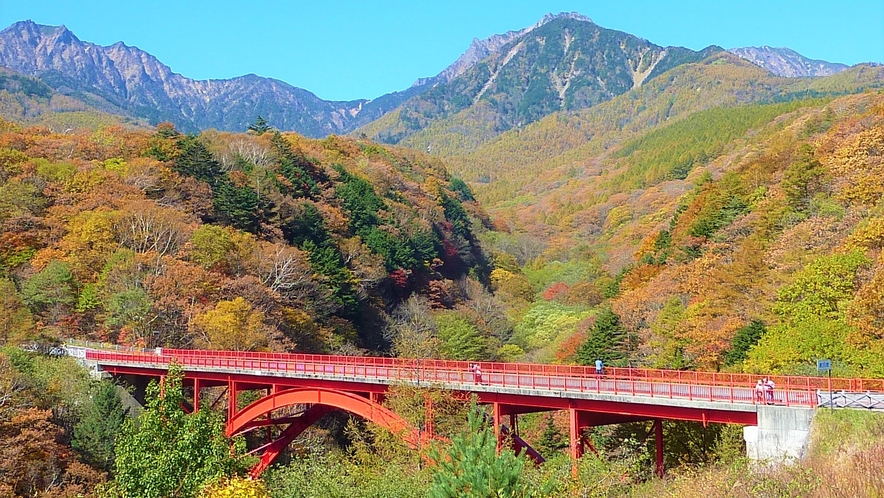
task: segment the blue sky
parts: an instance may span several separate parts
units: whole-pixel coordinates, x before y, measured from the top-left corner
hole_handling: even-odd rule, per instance
[[[868,61],[884,62],[884,0],[651,1],[637,0],[574,1],[564,0],[446,0],[439,1],[365,0],[282,1],[259,0],[214,2],[154,0],[137,2],[121,0],[0,0],[0,26],[5,27],[24,18],[48,25],[66,25],[82,40],[107,46],[120,40],[153,54],[176,72],[195,79],[228,78],[250,73],[276,78],[310,91],[327,100],[346,100],[374,97],[410,86],[417,77],[436,75],[465,51],[473,39],[531,26],[546,13],[578,11],[604,27],[628,32],[660,45],[679,45],[698,50],[714,43],[725,48],[766,45],[787,46],[808,57],[851,64]]]

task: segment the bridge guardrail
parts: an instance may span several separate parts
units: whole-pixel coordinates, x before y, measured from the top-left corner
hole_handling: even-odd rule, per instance
[[[344,376],[393,381],[401,380],[449,384],[476,384],[523,389],[583,392],[752,404],[757,402],[754,382],[759,376],[752,376],[752,383],[741,378],[728,383],[710,373],[697,372],[696,376],[667,376],[668,371],[657,371],[642,369],[608,368],[602,376],[596,375],[594,368],[556,365],[478,363],[482,378],[470,368],[471,362],[436,360],[414,360],[390,358],[273,353],[252,353],[163,349],[134,352],[109,352],[89,349],[86,354],[90,359],[126,363],[136,363],[166,368],[173,361],[192,367],[230,369],[248,373],[287,372],[325,376]],[[810,387],[809,382],[781,382],[786,377],[773,377],[782,387],[774,390],[774,404],[813,407],[818,406],[818,389]]]
[[[884,393],[864,392],[845,392],[847,391],[833,392],[819,390],[817,394],[819,407],[850,408],[861,408],[873,410],[884,410]]]
[[[778,388],[788,390],[821,390],[857,392],[868,391],[884,392],[884,379],[842,378],[750,374],[618,367],[604,367],[605,375],[620,378],[658,382],[743,387],[753,388],[759,378],[767,377],[774,381]],[[181,357],[196,356],[253,359],[271,359],[349,364],[421,365],[430,368],[450,368],[466,370],[470,364],[478,364],[483,372],[506,373],[516,372],[560,376],[579,376],[592,377],[596,376],[594,367],[522,363],[468,362],[464,361],[330,355],[318,355],[294,353],[244,352],[226,351],[174,349],[163,349],[164,353]]]

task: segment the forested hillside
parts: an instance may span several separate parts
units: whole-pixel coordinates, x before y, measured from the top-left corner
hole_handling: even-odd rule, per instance
[[[129,423],[113,384],[95,381],[52,347],[68,337],[135,347],[170,347],[580,364],[702,370],[816,375],[816,359],[832,359],[834,375],[883,377],[884,369],[884,67],[863,64],[825,78],[783,78],[715,47],[702,52],[667,47],[596,26],[580,15],[562,15],[513,35],[453,78],[376,100],[372,113],[408,102],[352,137],[312,138],[277,131],[260,116],[242,134],[209,130],[186,135],[167,122],[153,127],[115,115],[121,107],[82,86],[86,101],[60,94],[44,81],[0,68],[0,227],[0,496],[157,496],[457,496],[493,481],[504,483],[485,495],[564,496],[678,493],[691,484],[651,482],[654,446],[649,421],[596,428],[585,435],[594,447],[571,473],[565,412],[522,414],[519,431],[549,461],[536,468],[498,449],[481,408],[450,392],[393,386],[384,403],[416,427],[425,427],[431,405],[437,433],[452,438],[418,454],[381,429],[345,416],[329,416],[302,435],[262,480],[238,479],[252,463],[242,450],[247,438],[254,449],[270,432],[229,439],[223,436],[223,413],[210,407],[187,417],[180,378],[175,371],[148,392],[144,417]],[[697,489],[733,490],[733,475],[752,474],[752,491],[785,488],[789,495],[827,492],[830,454],[819,451],[806,474],[758,474],[739,458],[744,445],[740,427],[668,421],[663,424],[667,469],[716,464]],[[880,477],[874,449],[855,441],[832,461],[869,470],[845,485],[860,486]],[[253,119],[254,105],[237,98],[232,124]],[[869,440],[882,434],[881,423],[859,419]],[[311,133],[340,128],[309,125]],[[74,35],[46,28],[62,40]],[[428,461],[471,465],[424,465]]]
[[[551,118],[519,136],[508,136],[510,156],[501,153],[499,178],[473,184],[498,226],[510,234],[491,234],[493,250],[513,254],[539,298],[526,306],[515,326],[516,338],[539,359],[584,360],[602,350],[611,353],[611,360],[664,368],[732,369],[761,372],[812,373],[817,358],[833,358],[838,374],[866,376],[884,375],[884,364],[878,332],[884,303],[879,295],[880,249],[878,231],[880,139],[884,97],[877,91],[837,98],[789,99],[785,102],[710,108],[654,127],[621,134],[625,139],[605,144],[597,135],[556,157],[531,156],[532,140],[569,128],[576,136],[580,128],[555,125],[576,123],[578,118]],[[614,316],[604,328],[585,320],[581,306],[598,304],[607,298]],[[515,159],[517,149],[538,161]],[[551,321],[559,325],[554,331],[542,332]],[[465,177],[475,180],[474,173],[464,168]]]
[[[121,125],[131,127],[147,128],[146,123],[124,116],[122,110],[106,102],[92,101],[90,105],[83,101],[57,92],[48,85],[37,78],[28,77],[5,68],[0,67],[0,118],[28,125],[41,125],[53,130],[63,132],[85,127],[93,129],[104,126]]]
[[[249,134],[204,133],[198,136],[180,134],[168,124],[149,132],[110,128],[63,133],[4,122],[0,134],[0,224],[0,263],[4,300],[2,342],[15,344],[37,336],[82,338],[145,346],[160,345],[248,350],[263,349],[310,351],[388,351],[391,343],[385,332],[388,314],[411,293],[425,295],[437,309],[450,308],[481,290],[490,270],[472,228],[484,215],[463,183],[451,178],[440,161],[425,156],[334,136],[318,141],[271,131],[260,119]]]

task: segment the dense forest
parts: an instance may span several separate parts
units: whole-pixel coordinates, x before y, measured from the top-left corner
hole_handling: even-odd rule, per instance
[[[392,338],[384,333],[392,309],[414,293],[436,309],[450,309],[485,290],[491,268],[471,228],[487,219],[463,182],[450,177],[440,162],[403,151],[393,152],[373,144],[335,137],[316,142],[264,129],[241,135],[206,132],[199,136],[182,135],[165,124],[152,133],[113,128],[67,134],[3,123],[2,248],[0,260],[7,311],[2,329],[4,342],[18,343],[36,335],[107,341],[125,345],[201,347],[245,350],[267,348],[286,351],[341,352],[390,351]]]

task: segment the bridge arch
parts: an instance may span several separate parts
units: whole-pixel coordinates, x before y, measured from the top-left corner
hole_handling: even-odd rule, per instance
[[[260,460],[250,472],[253,477],[260,475],[298,435],[327,414],[337,409],[346,411],[389,430],[403,439],[411,446],[417,448],[430,439],[429,434],[422,433],[389,409],[364,397],[352,393],[319,388],[295,388],[274,393],[257,400],[236,413],[227,423],[226,432],[229,437],[240,434],[256,426],[255,422],[260,422],[275,410],[288,406],[305,404],[313,405],[299,416],[279,423],[290,423],[277,439],[252,451],[263,451]]]

